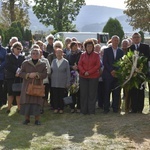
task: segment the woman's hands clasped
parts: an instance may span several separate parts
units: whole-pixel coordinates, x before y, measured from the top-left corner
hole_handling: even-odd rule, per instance
[[[35,72],[33,72],[29,74],[29,78],[33,78],[32,79],[36,77],[37,75],[37,73]]]

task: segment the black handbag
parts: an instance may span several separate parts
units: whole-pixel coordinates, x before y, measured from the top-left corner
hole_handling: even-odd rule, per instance
[[[68,105],[73,103],[72,96],[68,96],[63,98],[64,105]]]
[[[13,83],[12,86],[12,91],[15,92],[21,92],[22,84],[23,83]]]

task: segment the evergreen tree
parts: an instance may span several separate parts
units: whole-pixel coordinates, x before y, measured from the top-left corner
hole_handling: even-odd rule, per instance
[[[110,37],[112,37],[113,35],[117,35],[121,38],[119,39],[122,40],[124,36],[124,32],[122,27],[119,21],[115,18],[116,19],[110,18],[107,22],[103,29],[103,32],[108,32]]]

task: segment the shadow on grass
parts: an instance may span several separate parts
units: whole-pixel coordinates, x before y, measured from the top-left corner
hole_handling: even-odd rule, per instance
[[[6,115],[6,108],[3,108],[0,112],[0,140],[1,138],[0,145],[0,149],[6,150],[11,149],[27,149],[39,147],[47,147],[47,149],[62,148],[57,145],[63,145],[68,141],[75,144],[80,144],[85,142],[86,140],[91,138],[96,135],[99,136],[104,136],[108,140],[113,140],[118,138],[118,137],[122,138],[126,138],[137,143],[143,143],[146,139],[150,139],[150,114],[136,114],[132,115],[128,114],[127,115],[115,114],[111,112],[105,116],[100,110],[96,110],[96,115],[90,115],[70,114],[70,109],[66,108],[64,114],[53,114],[53,112],[45,109],[45,113],[41,117],[42,126],[34,126],[34,118],[31,119],[31,123],[28,125],[22,125],[22,122],[25,118],[16,113],[13,109],[10,115]]]
[[[122,138],[127,139],[130,141],[134,141],[135,143],[142,144],[146,139],[150,139],[150,114],[134,114],[120,115],[116,115],[110,114],[106,117],[108,118],[103,118],[102,122],[104,123],[99,122],[97,126],[97,132],[98,134],[102,134],[106,136],[107,136],[108,139],[117,139],[118,137],[124,139]]]

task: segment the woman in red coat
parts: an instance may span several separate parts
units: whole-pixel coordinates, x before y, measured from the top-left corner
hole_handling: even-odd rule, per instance
[[[98,79],[100,75],[100,61],[98,53],[94,52],[94,43],[92,39],[87,39],[84,44],[85,52],[81,54],[81,56],[78,63],[78,66],[80,78],[80,93],[81,109],[81,113],[84,114],[95,114],[95,107],[97,95]]]

